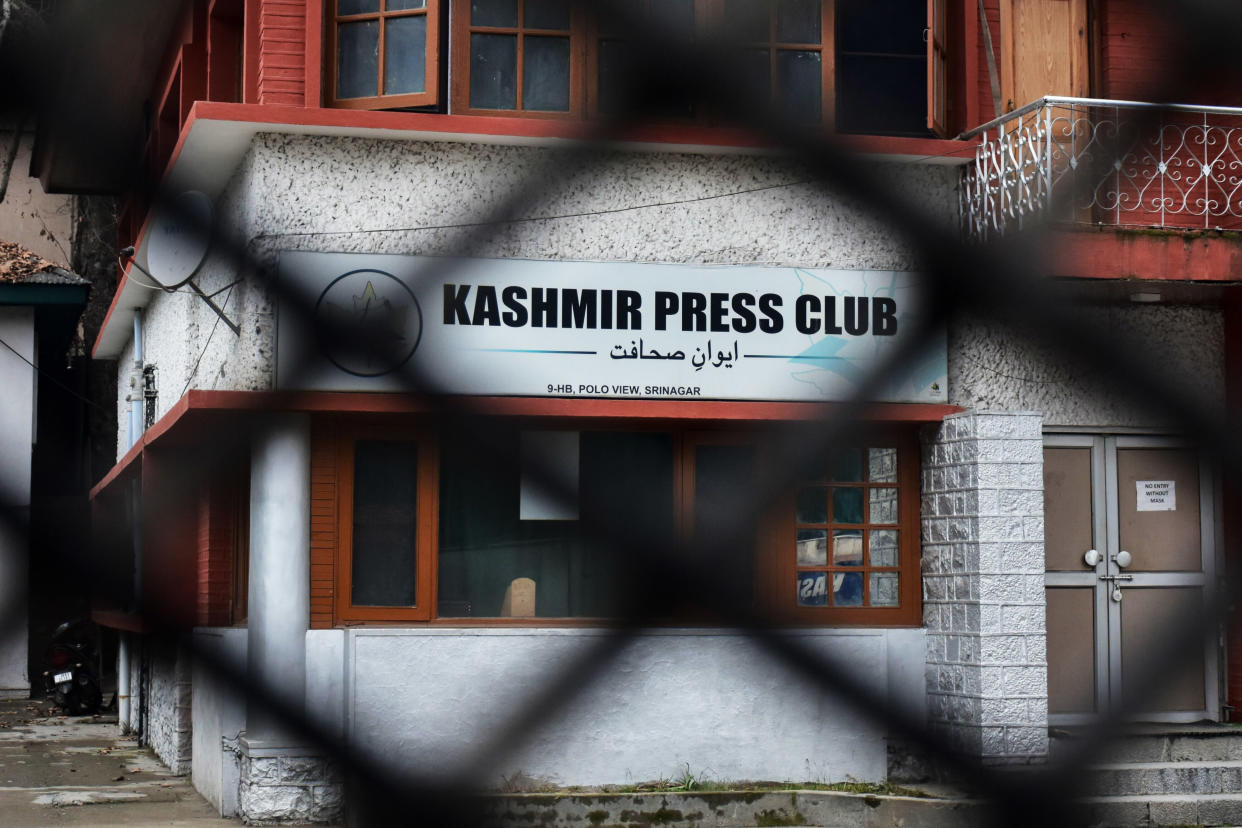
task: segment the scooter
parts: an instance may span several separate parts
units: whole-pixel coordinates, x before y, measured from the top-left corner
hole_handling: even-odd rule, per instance
[[[44,673],[46,690],[57,705],[73,716],[91,714],[99,710],[102,699],[98,662],[97,632],[90,621],[74,620],[61,623],[54,632],[46,654],[48,668]]]

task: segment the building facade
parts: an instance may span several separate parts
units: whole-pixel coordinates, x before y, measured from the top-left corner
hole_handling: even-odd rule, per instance
[[[136,248],[93,353],[119,362],[117,465],[93,490],[99,561],[118,583],[95,616],[122,630],[122,717],[224,812],[252,819],[335,819],[345,786],[328,750],[233,684],[242,675],[309,717],[314,730],[430,778],[591,786],[667,777],[683,766],[721,780],[878,781],[910,771],[906,747],[843,698],[808,688],[792,665],[728,622],[760,619],[800,653],[849,667],[863,690],[991,763],[1037,763],[1048,755],[1048,727],[1106,713],[1140,670],[1138,642],[1200,606],[1225,567],[1226,508],[1219,474],[1167,415],[1116,387],[1116,377],[1009,323],[965,311],[927,332],[926,259],[899,224],[765,142],[702,83],[638,88],[650,111],[602,144],[581,144],[620,110],[647,55],[632,19],[551,1],[217,0],[187,4],[151,58],[143,162],[173,199],[132,191],[117,248]],[[866,176],[941,233],[991,238],[1052,214],[1050,283],[1089,327],[1158,351],[1203,412],[1224,412],[1234,366],[1230,212],[1142,199],[1177,156],[1142,157],[1085,205],[1063,206],[1078,160],[1105,153],[1089,127],[1140,110],[1161,30],[1126,4],[1068,0],[943,3],[788,2],[771,6],[680,2],[653,36],[737,35],[737,99],[781,123],[830,126]],[[608,621],[641,612],[647,621],[573,698],[509,751],[489,740],[566,665],[610,635]],[[1213,635],[1150,712],[1156,720],[1220,719],[1231,695],[1225,647]],[[50,138],[37,158],[46,187],[84,186],[98,173]],[[846,410],[851,424],[829,445],[823,418]],[[209,216],[209,241],[186,227]]]

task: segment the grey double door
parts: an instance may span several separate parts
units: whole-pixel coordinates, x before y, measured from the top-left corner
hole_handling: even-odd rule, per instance
[[[1153,721],[1190,721],[1219,718],[1217,637],[1202,621],[1206,589],[1214,582],[1216,521],[1214,478],[1199,452],[1185,443],[1157,436],[1045,435],[1044,465],[1046,588],[1049,711],[1052,724],[1083,722],[1120,704],[1124,694],[1138,696],[1138,718]],[[1174,633],[1195,629],[1173,653],[1161,646]]]

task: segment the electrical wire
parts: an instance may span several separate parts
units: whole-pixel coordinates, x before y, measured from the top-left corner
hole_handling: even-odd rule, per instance
[[[193,367],[188,377],[181,393],[178,397],[183,397],[189,389],[192,382],[196,375],[202,360],[205,354],[208,349],[222,319],[222,315],[217,315],[215,322],[204,345],[196,359]],[[242,280],[239,280],[227,286],[228,291],[229,291],[221,305],[221,313],[226,309],[232,293],[232,288]]]
[[[814,184],[810,179],[788,182],[682,199],[587,211],[484,221],[451,223],[402,227],[333,231],[290,231],[257,234],[251,240],[310,236],[314,237],[461,229],[499,225],[539,222],[591,217],[664,207],[696,203],[767,191]]]
[[[0,338],[0,345],[2,345],[38,373],[73,397],[106,413],[111,413],[109,409],[82,395],[35,364],[2,338]]]

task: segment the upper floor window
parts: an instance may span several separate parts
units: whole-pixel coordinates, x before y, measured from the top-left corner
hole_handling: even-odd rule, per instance
[[[439,0],[329,0],[330,71],[326,86],[329,106],[374,109],[432,105],[438,102],[439,32]]]
[[[658,78],[633,88],[629,80],[642,69],[637,38],[646,26],[658,26],[663,34],[687,41],[719,33],[735,45],[738,89],[734,99],[749,112],[772,112],[800,123],[829,125],[842,132],[921,136],[946,130],[945,0],[690,0],[634,0],[621,5],[560,0],[331,0],[329,105],[374,109],[438,105],[456,113],[570,119],[623,113],[632,88],[642,89],[645,117],[710,124],[727,116],[709,109],[684,78]],[[448,10],[452,46],[447,101],[438,99],[439,7]]]

